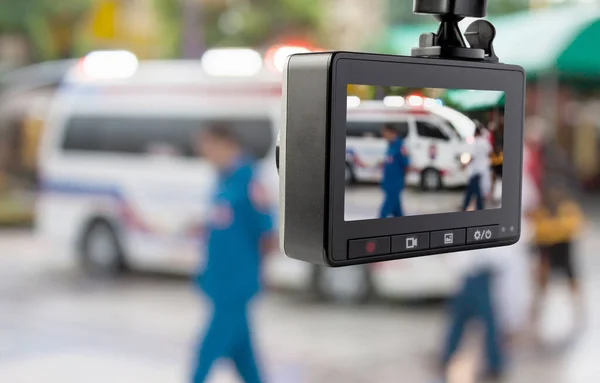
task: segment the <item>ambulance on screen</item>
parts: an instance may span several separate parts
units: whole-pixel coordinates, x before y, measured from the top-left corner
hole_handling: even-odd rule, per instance
[[[464,167],[470,160],[469,147],[473,140],[475,125],[473,121],[455,110],[442,106],[439,100],[427,99],[416,95],[405,98],[398,96],[387,97],[381,101],[360,101],[357,97],[349,96],[348,104],[346,164],[346,183],[369,182],[380,182],[382,175],[381,165],[384,159],[387,143],[381,136],[381,130],[385,124],[393,126],[403,140],[410,159],[410,167],[407,176],[408,185],[420,187],[428,191],[433,191],[448,187],[465,186],[468,180]]]

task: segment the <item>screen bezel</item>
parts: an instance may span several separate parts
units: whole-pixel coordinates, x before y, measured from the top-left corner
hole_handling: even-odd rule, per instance
[[[348,240],[392,235],[396,235],[480,226],[499,225],[506,228],[506,232],[501,232],[499,240],[491,244],[469,245],[448,248],[371,257],[362,259],[366,262],[419,256],[515,243],[520,235],[521,176],[522,158],[522,130],[524,107],[524,90],[525,76],[522,69],[514,66],[422,59],[394,56],[362,55],[355,57],[350,53],[340,53],[333,59],[331,77],[330,162],[329,207],[330,211],[329,234],[329,251],[334,261],[346,261]],[[454,212],[395,218],[346,221],[344,216],[345,202],[345,154],[346,148],[347,84],[360,84],[382,86],[402,86],[420,88],[466,89],[504,91],[506,96],[504,117],[505,121],[502,208],[470,212]],[[361,263],[360,259],[352,263]]]

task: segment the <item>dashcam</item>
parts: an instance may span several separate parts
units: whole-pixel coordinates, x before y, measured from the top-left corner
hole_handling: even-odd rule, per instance
[[[280,139],[281,236],[282,250],[290,257],[318,264],[341,266],[515,244],[520,237],[520,206],[525,74],[520,67],[496,63],[492,60],[472,61],[335,52],[291,56],[286,67],[284,86],[284,126]]]
[[[281,248],[288,256],[317,264],[342,266],[515,244],[520,238],[522,160],[525,87],[525,74],[522,67],[500,64],[493,46],[496,30],[488,20],[474,20],[462,34],[458,23],[466,17],[482,18],[486,13],[487,0],[452,2],[436,0],[414,0],[414,12],[434,15],[440,23],[437,32],[422,34],[410,57],[342,52],[332,52],[294,55],[289,58],[284,73],[283,106],[284,122],[278,152],[281,204]]]

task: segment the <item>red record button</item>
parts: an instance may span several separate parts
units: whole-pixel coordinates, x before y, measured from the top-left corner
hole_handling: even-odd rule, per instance
[[[391,241],[390,237],[380,237],[376,238],[372,238],[360,240],[353,240],[349,241],[348,251],[348,255],[350,259],[365,257],[376,255],[383,255],[391,253]]]
[[[366,249],[367,253],[374,253],[376,249],[376,242],[372,241],[368,241],[366,245]]]

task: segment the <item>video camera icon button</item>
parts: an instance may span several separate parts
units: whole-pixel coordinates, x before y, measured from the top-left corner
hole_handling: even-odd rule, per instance
[[[476,227],[467,229],[467,243],[469,244],[487,242],[493,241],[499,238],[500,226],[487,226],[485,227]]]
[[[417,234],[402,235],[392,236],[392,253],[397,253],[406,252],[429,249],[429,233],[415,233]]]

